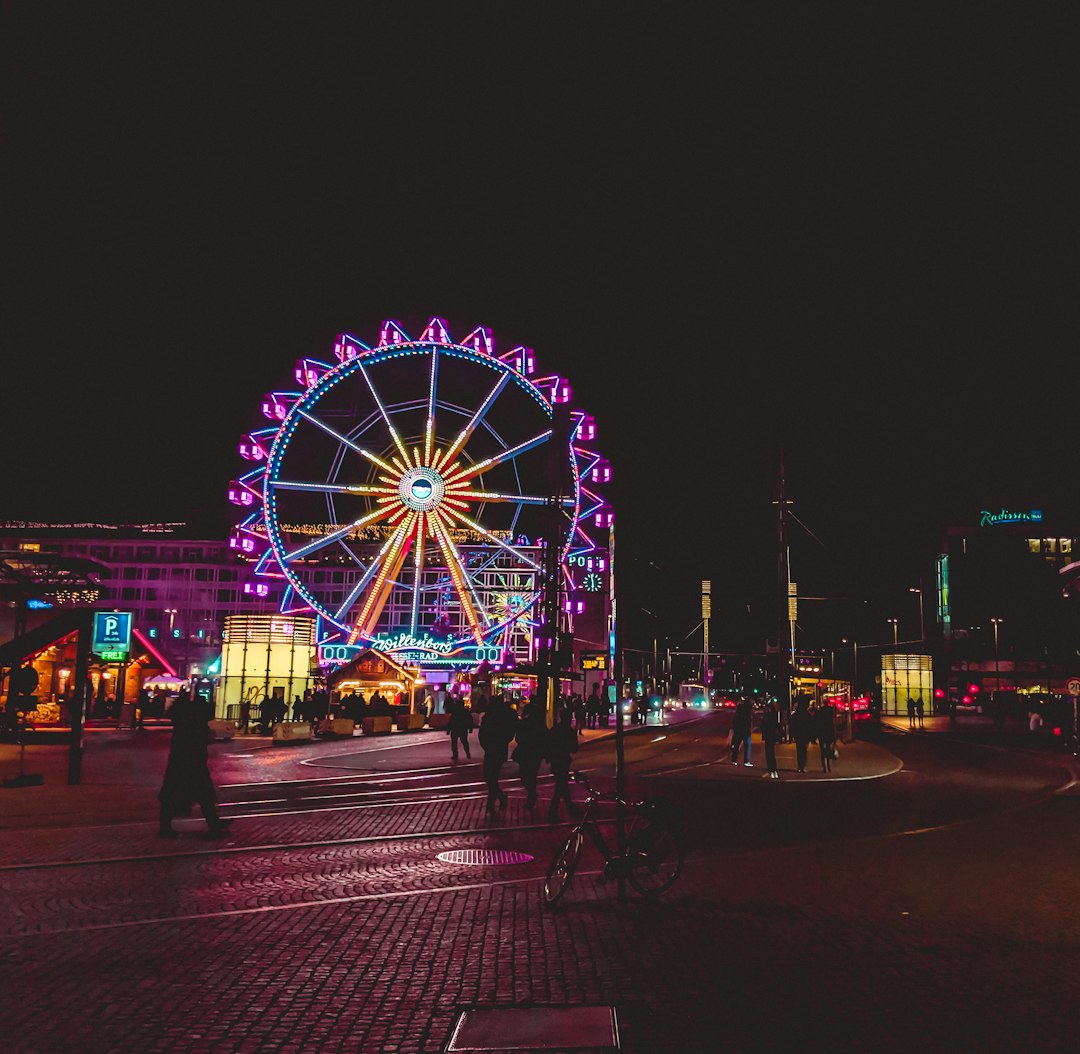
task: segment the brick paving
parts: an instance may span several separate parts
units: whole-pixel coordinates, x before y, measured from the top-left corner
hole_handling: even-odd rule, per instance
[[[224,847],[186,835],[163,854],[147,823],[4,833],[5,860],[46,839],[39,857],[57,866],[0,871],[0,966],[5,1054],[348,1052],[443,1051],[459,1010],[470,1007],[615,1005],[624,1049],[638,1053],[727,1050],[1071,1052],[1074,1048],[1080,918],[1076,800],[1044,795],[1058,777],[998,751],[978,763],[993,809],[972,810],[970,822],[917,835],[830,837],[829,811],[845,809],[844,788],[692,771],[706,809],[739,810],[745,825],[707,832],[695,815],[701,848],[676,886],[655,905],[630,895],[624,904],[597,878],[595,856],[588,855],[565,900],[553,911],[540,905],[538,876],[559,830],[529,825],[516,799],[505,820],[486,821],[478,798],[284,817],[245,818]],[[438,864],[433,855],[442,848],[485,845],[537,852],[533,866],[472,869]],[[768,828],[786,808],[806,821],[802,834],[787,844],[750,837],[756,808]],[[933,745],[907,736],[901,744],[915,769],[929,769]],[[64,864],[69,842],[75,860],[128,854],[149,858],[123,863]],[[920,801],[907,818],[916,824],[949,811]],[[856,785],[884,801],[882,781]],[[1011,812],[999,807],[1015,797],[1029,805]],[[323,843],[303,845],[314,829]],[[258,847],[273,836],[283,848]]]

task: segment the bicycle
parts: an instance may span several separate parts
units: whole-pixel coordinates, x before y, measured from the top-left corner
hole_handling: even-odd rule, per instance
[[[581,817],[551,861],[543,886],[543,898],[546,904],[553,905],[564,895],[576,871],[586,833],[606,861],[602,880],[625,877],[640,895],[653,899],[670,888],[681,872],[684,860],[684,845],[678,817],[673,805],[663,799],[653,798],[638,802],[629,802],[613,794],[604,794],[594,789],[582,774],[574,773],[573,780],[585,788],[587,795]],[[608,846],[593,815],[593,806],[602,801],[621,804],[633,810],[635,815],[627,835],[625,852],[621,854]]]

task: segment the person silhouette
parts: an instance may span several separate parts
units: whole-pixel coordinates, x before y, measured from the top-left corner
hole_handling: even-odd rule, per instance
[[[169,712],[173,728],[165,773],[160,791],[159,836],[163,838],[176,838],[178,833],[172,827],[173,818],[187,814],[194,802],[199,805],[211,837],[224,837],[231,823],[218,815],[215,792],[208,766],[208,747],[211,735],[208,725],[211,709],[203,699],[190,699],[187,689],[182,689]]]

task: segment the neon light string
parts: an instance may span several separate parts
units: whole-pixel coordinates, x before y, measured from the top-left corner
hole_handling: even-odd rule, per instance
[[[393,425],[366,369],[361,365],[358,370],[364,378],[391,437],[405,461],[408,462],[408,455],[402,441]]]
[[[405,541],[412,528],[414,512],[401,523],[382,550],[380,558],[384,552],[387,556],[382,560],[374,583],[370,589],[360,614],[349,636],[348,643],[353,644],[361,633],[367,633],[367,623],[385,582],[397,562]]]
[[[510,373],[503,373],[475,413],[448,449],[442,459],[436,459],[432,466],[438,469],[440,465],[451,461],[457,454],[468,440],[477,426],[483,419],[495,400],[501,393],[510,379]]]
[[[452,489],[451,494],[456,498],[469,498],[475,501],[496,503],[501,502],[528,505],[545,505],[550,500],[545,496],[505,494],[496,492]],[[575,503],[573,498],[564,498],[561,503],[561,507],[568,508],[573,507]]]
[[[452,541],[446,532],[440,513],[437,511],[431,518],[432,530],[441,549],[461,605],[477,643],[483,643],[483,634],[460,571],[460,558]]]
[[[373,453],[355,443],[313,415],[301,409],[298,414],[350,449],[361,455],[388,472],[393,472],[392,467]]]
[[[288,563],[311,553],[346,536],[351,532],[386,516],[394,510],[385,506],[371,512],[347,525],[329,534],[320,537],[308,544],[283,556],[283,560]]]
[[[468,516],[454,509],[446,509],[450,515],[512,555],[518,560],[537,571],[541,570],[540,565],[516,549],[501,540]]]
[[[426,516],[421,512],[418,517],[415,540],[414,567],[414,583],[410,623],[411,633],[415,636],[418,631],[419,604],[424,563],[426,532]]]
[[[553,435],[553,430],[549,429],[513,447],[508,449],[499,454],[485,459],[456,474],[446,479],[448,485],[455,481],[463,482],[484,471],[507,460],[515,458],[521,454],[538,446],[547,441]]]
[[[438,366],[438,349],[434,346],[432,349],[429,390],[427,420],[426,424],[424,465],[429,465],[431,461],[432,446],[434,429],[434,420]]]
[[[285,490],[312,490],[325,493],[344,493],[360,495],[383,495],[396,493],[393,487],[377,486],[362,484],[334,484],[322,482],[290,481],[267,479],[267,483],[276,489]]]

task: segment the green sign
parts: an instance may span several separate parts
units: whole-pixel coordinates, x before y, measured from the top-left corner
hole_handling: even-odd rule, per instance
[[[122,661],[129,654],[133,616],[131,612],[95,612],[94,616],[91,646],[90,651],[108,661]]]

